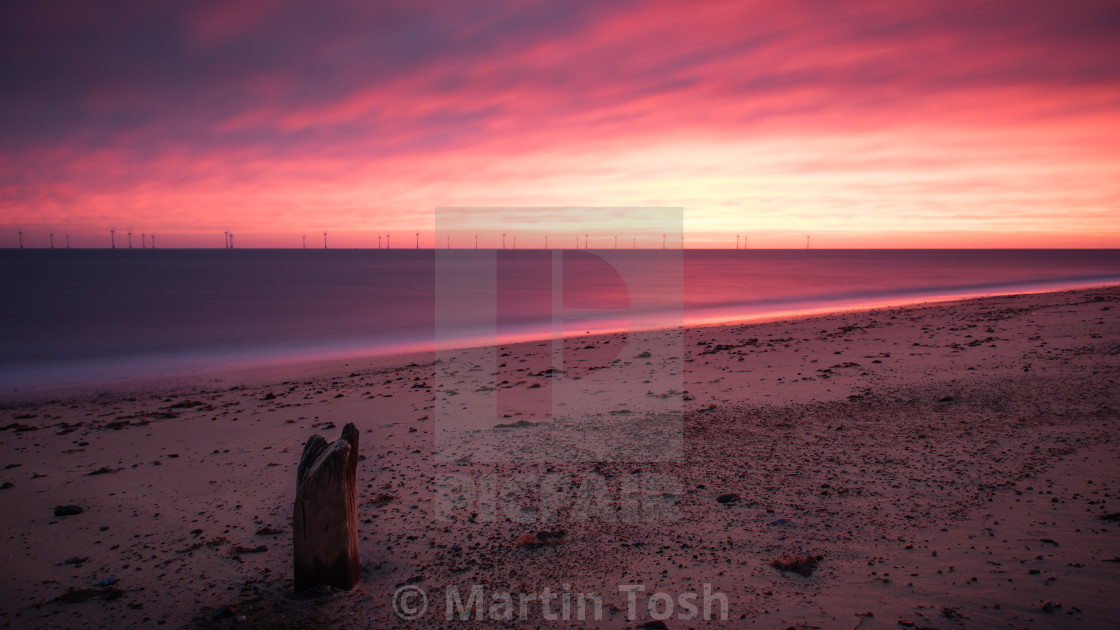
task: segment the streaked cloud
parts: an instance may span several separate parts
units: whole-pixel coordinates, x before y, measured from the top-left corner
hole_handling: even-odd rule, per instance
[[[1064,233],[1069,241],[1094,244],[1120,236],[1120,37],[1120,10],[1114,2],[797,2],[672,2],[353,2],[49,3],[9,3],[0,8],[0,117],[0,208],[8,228],[99,231],[111,225],[158,231],[192,245],[193,234],[233,229],[246,244],[285,245],[301,231],[326,229],[366,246],[368,235],[391,230],[430,230],[435,206],[685,206],[687,231],[862,234],[910,234],[910,244],[948,245],[932,234],[1022,232],[1024,246],[1046,232]]]

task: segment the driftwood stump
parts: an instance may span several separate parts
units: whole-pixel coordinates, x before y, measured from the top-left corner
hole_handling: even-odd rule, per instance
[[[318,434],[312,436],[305,445],[297,471],[297,487],[294,511],[294,580],[296,590],[323,584],[350,590],[359,582],[360,564],[358,541],[356,475],[358,457],[359,435],[354,425],[350,423],[343,428],[341,437],[330,445]]]

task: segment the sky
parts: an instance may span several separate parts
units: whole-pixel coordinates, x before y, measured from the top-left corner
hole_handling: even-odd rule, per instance
[[[683,208],[678,226],[687,247],[734,247],[740,234],[754,247],[804,247],[808,233],[815,247],[1120,247],[1120,6],[1115,1],[943,0],[931,2],[796,0],[777,2],[582,1],[536,2],[410,0],[401,2],[196,1],[187,3],[14,0],[0,5],[0,245],[42,247],[69,234],[74,247],[109,247],[109,232],[158,235],[159,247],[223,247],[225,232],[235,233],[237,247],[281,247],[320,246],[326,231],[332,247],[376,247],[379,236],[395,233],[394,243],[446,246],[437,208],[533,208],[516,227],[521,246],[541,246],[545,232],[564,242],[588,230],[596,247],[615,234],[580,213],[544,209],[610,206]],[[492,247],[503,230],[502,212],[481,212],[473,229]]]

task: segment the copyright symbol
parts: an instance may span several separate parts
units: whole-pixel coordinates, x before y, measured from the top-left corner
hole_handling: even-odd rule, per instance
[[[392,603],[395,614],[400,618],[407,621],[415,620],[419,618],[425,613],[428,603],[427,595],[423,588],[413,585],[407,585],[396,589],[392,599]]]

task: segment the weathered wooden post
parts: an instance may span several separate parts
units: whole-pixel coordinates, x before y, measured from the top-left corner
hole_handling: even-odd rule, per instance
[[[349,590],[358,584],[360,574],[360,560],[358,544],[356,473],[358,459],[359,435],[353,423],[349,423],[343,428],[341,438],[330,444],[316,433],[306,442],[297,471],[297,489],[294,510],[294,578],[296,590],[323,584]]]

